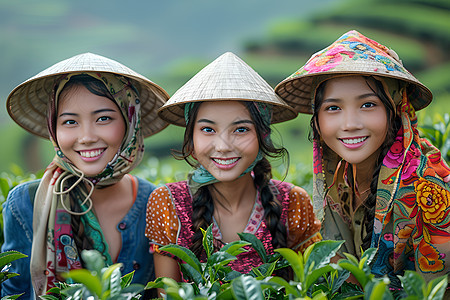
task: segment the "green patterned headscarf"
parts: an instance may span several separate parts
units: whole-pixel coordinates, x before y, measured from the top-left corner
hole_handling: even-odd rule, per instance
[[[121,147],[118,153],[102,172],[93,178],[89,178],[95,185],[104,186],[110,185],[121,179],[123,175],[129,173],[142,159],[144,151],[143,138],[140,127],[140,103],[137,92],[127,79],[123,77],[107,73],[82,73],[93,77],[102,82],[113,97],[123,116],[126,126],[126,133]],[[70,74],[64,76],[60,81],[55,92],[54,106],[50,110],[49,123],[50,138],[55,148],[56,154],[54,161],[57,165],[73,174],[79,174],[79,170],[67,159],[61,151],[56,140],[56,115],[58,108],[59,95],[72,77],[80,74]]]
[[[64,74],[55,85],[55,92],[49,104],[48,128],[56,153],[52,162],[46,170],[36,193],[34,204],[33,227],[34,233],[31,260],[31,273],[33,285],[36,292],[41,295],[49,288],[53,286],[56,274],[81,267],[81,262],[78,256],[79,250],[75,243],[71,226],[71,215],[79,215],[85,228],[85,234],[92,242],[93,247],[104,255],[106,264],[113,264],[100,226],[96,217],[92,210],[92,201],[90,197],[95,187],[104,187],[109,186],[121,180],[123,176],[137,166],[142,159],[144,151],[143,137],[141,129],[140,100],[136,90],[127,78],[108,73],[91,72]],[[89,75],[103,83],[112,96],[120,110],[125,121],[126,129],[121,148],[112,160],[107,164],[102,172],[91,178],[87,178],[60,150],[56,136],[56,122],[59,97],[65,86],[74,75]],[[72,211],[70,205],[71,195],[75,195],[75,200],[82,211]],[[74,183],[69,186],[65,183],[71,178]]]

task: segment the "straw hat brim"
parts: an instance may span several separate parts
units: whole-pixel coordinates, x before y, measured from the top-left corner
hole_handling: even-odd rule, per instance
[[[402,62],[395,51],[363,35],[355,30],[352,30],[344,34],[328,47],[316,53],[296,72],[278,84],[275,88],[275,92],[290,105],[294,107],[299,113],[312,113],[312,107],[311,102],[318,84],[332,77],[349,75],[360,75],[386,77],[396,79],[408,83],[407,88],[408,95],[411,103],[416,110],[424,109],[432,100],[432,92],[418,80],[404,67]],[[320,80],[316,77],[320,76]]]
[[[417,80],[412,80],[394,75],[382,74],[364,71],[352,72],[337,72],[328,72],[308,74],[293,78],[288,78],[279,83],[275,88],[275,92],[288,104],[294,108],[297,112],[307,114],[312,114],[312,100],[315,95],[316,85],[329,79],[340,75],[345,76],[353,76],[357,75],[366,76],[375,76],[386,77],[400,80],[409,83],[407,88],[409,94],[415,94],[417,98],[423,99],[423,101],[411,101],[412,104],[416,111],[424,108],[430,104],[432,100],[432,92],[425,86]],[[321,79],[320,82],[313,80],[320,75]]]
[[[92,72],[109,73],[123,76],[129,78],[133,85],[138,91],[141,104],[141,120],[143,136],[148,137],[164,129],[168,124],[158,116],[157,112],[160,107],[165,103],[169,96],[165,90],[142,75],[115,61],[101,56],[90,53],[84,53],[60,62],[43,71],[22,83],[12,90],[8,97],[6,102],[7,110],[12,119],[20,126],[32,134],[48,139],[49,137],[47,125],[47,108],[49,100],[53,92],[53,88],[56,80],[63,74],[74,74],[86,72]]]
[[[180,126],[185,126],[184,109],[185,103],[193,102],[214,101],[246,101],[261,102],[271,104],[273,108],[272,113],[272,123],[276,123],[286,121],[296,117],[297,113],[293,108],[288,105],[276,94],[271,86],[255,71],[236,55],[227,51],[200,71],[178,90],[174,94],[159,111],[159,116],[168,122]]]
[[[175,125],[180,126],[186,126],[184,112],[184,107],[185,103],[196,102],[219,101],[241,101],[260,102],[270,104],[272,105],[272,124],[278,123],[289,120],[294,119],[298,114],[291,106],[283,104],[276,105],[272,102],[268,101],[264,101],[257,99],[231,98],[223,98],[219,99],[215,98],[213,99],[209,99],[191,100],[183,102],[174,103],[168,104],[159,110],[159,116],[164,120]]]

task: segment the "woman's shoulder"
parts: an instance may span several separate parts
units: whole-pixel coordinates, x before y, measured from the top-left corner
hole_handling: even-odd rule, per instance
[[[12,204],[17,205],[23,207],[27,207],[33,204],[34,200],[34,196],[40,183],[40,179],[29,181],[20,184],[16,186],[10,190],[6,201],[5,203],[10,205]]]
[[[309,195],[305,189],[301,187],[293,185],[290,191],[290,194],[293,195],[298,195],[300,197],[308,197],[309,199]]]
[[[34,202],[35,194],[41,180],[34,180],[28,182],[22,183],[13,188],[9,193],[7,199],[3,204],[4,231],[5,239],[17,239],[17,229],[20,228],[21,235],[22,235],[31,242],[32,236],[32,226]]]
[[[292,196],[293,195],[297,195],[310,197],[309,196],[307,192],[304,188],[297,186],[292,183],[271,179],[270,181],[271,183],[272,189],[276,189],[279,193],[287,193]]]
[[[150,197],[149,202],[160,203],[165,203],[166,205],[178,207],[181,206],[186,207],[184,206],[190,207],[192,203],[192,196],[188,185],[186,181],[179,181],[181,182],[166,183],[165,185],[159,186],[153,190]]]
[[[160,192],[172,194],[176,196],[179,193],[183,193],[190,192],[189,185],[188,187],[187,181],[178,181],[180,182],[175,182],[167,183],[156,188],[155,187],[154,193],[162,193]]]
[[[147,180],[137,176],[131,175],[131,176],[137,180],[139,184],[139,188],[149,189],[154,190],[156,186],[151,182]]]

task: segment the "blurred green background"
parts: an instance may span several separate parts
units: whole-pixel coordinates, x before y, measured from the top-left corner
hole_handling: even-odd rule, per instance
[[[23,170],[27,172],[42,171],[52,159],[53,151],[50,142],[30,135],[10,120],[5,109],[6,97],[15,86],[56,62],[84,52],[91,52],[115,59],[149,78],[164,88],[171,95],[198,71],[224,52],[232,51],[243,59],[273,86],[302,66],[313,53],[327,46],[348,30],[355,29],[396,51],[409,71],[433,91],[434,99],[429,107],[418,113],[420,121],[429,123],[429,115],[450,113],[450,65],[448,51],[450,47],[450,0],[444,0],[271,0],[230,0],[224,1],[202,0],[178,0],[156,1],[147,0],[113,1],[62,0],[18,1],[0,0],[0,97],[4,108],[0,110],[0,172]],[[170,149],[179,148],[183,135],[183,129],[172,125],[146,140],[146,157],[136,174],[159,181],[183,179],[189,167],[182,161],[177,161],[170,157]],[[290,151],[290,167],[288,179],[298,176],[311,169],[312,147],[307,138],[309,130],[309,116],[299,115],[296,119],[275,126],[274,139]],[[283,165],[278,161],[279,171],[275,171],[275,177],[284,177]]]

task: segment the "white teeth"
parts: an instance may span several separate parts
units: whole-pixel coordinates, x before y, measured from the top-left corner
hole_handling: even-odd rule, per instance
[[[367,139],[367,137],[361,137],[363,138],[347,139],[342,139],[343,142],[347,144],[356,144],[361,142]]]
[[[80,155],[83,157],[89,158],[98,156],[99,155],[104,151],[102,150],[95,150],[93,151],[79,151]]]
[[[214,158],[213,160],[219,164],[224,165],[229,165],[237,161],[239,159],[237,158],[229,159],[225,160]]]

